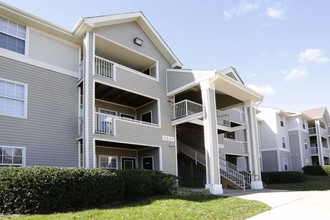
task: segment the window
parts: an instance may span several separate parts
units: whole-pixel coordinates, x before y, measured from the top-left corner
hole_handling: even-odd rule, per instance
[[[224,135],[225,138],[231,139],[235,140],[235,132],[226,132]]]
[[[285,137],[282,137],[282,147],[285,148],[286,148]]]
[[[152,112],[150,111],[148,112],[147,112],[141,115],[141,120],[144,122],[152,123]]]
[[[304,139],[304,145],[305,149],[308,149],[307,139]]]
[[[157,77],[157,64],[153,65],[152,67],[148,68],[141,72],[143,73],[150,76],[155,77]]]
[[[0,17],[0,47],[6,49],[13,51],[18,53],[25,54],[25,47],[26,31],[26,27],[19,24],[15,22],[9,20],[2,17]]]
[[[287,158],[283,158],[283,165],[284,171],[288,171],[288,159]]]
[[[24,166],[25,164],[25,148],[21,147],[16,147],[0,146],[0,166]]]
[[[115,156],[99,155],[99,167],[105,169],[117,170],[118,168],[118,158],[119,157]]]
[[[280,126],[283,127],[284,127],[284,123],[283,116],[280,116]]]
[[[303,127],[301,128],[306,129],[305,123],[303,121],[302,126]]]
[[[9,81],[1,80],[0,78],[0,114],[4,115],[22,117],[26,117],[27,110],[26,109],[26,85],[13,82]]]
[[[122,114],[119,115],[123,118],[132,119],[134,120],[135,118],[135,116],[127,114],[120,113]]]

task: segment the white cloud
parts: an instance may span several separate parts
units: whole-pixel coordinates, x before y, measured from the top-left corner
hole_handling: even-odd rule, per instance
[[[305,51],[300,53],[299,56],[298,61],[301,63],[309,63],[307,62],[314,63],[321,63],[330,61],[330,59],[324,55],[324,51],[323,51],[319,49],[306,49]]]
[[[238,7],[237,12],[237,14],[243,14],[247,13],[251,11],[257,10],[259,7],[260,6],[256,3],[241,2]]]
[[[284,19],[286,10],[287,10],[287,6],[284,6],[280,3],[278,2],[273,5],[274,6],[267,7],[266,11],[266,15],[273,19]]]
[[[252,84],[248,84],[247,86],[252,89],[263,95],[270,95],[275,93],[274,89],[269,85],[259,86]]]
[[[303,66],[299,66],[299,67],[292,69],[291,69],[289,73],[285,76],[284,81],[285,82],[292,80],[295,80],[307,77],[309,74],[308,70]]]
[[[223,13],[224,17],[226,17],[228,19],[232,18],[234,16],[238,15],[242,15],[258,9],[259,8],[259,4],[255,3],[253,3],[245,1],[241,1],[239,5],[236,7],[231,8],[233,9],[225,10]]]

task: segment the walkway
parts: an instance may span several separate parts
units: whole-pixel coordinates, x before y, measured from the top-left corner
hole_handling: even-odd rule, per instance
[[[225,188],[223,196],[236,196],[243,199],[252,200],[256,200],[264,203],[272,207],[271,210],[266,212],[250,218],[252,220],[261,220],[278,219],[282,220],[289,219],[297,219],[301,220],[306,219],[330,219],[330,191],[294,191],[272,190],[262,189],[264,190],[247,190],[243,191],[239,190],[226,190]]]

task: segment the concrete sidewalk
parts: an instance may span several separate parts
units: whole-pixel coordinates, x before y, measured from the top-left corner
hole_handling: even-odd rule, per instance
[[[297,218],[300,219],[311,219],[315,218],[330,219],[330,191],[292,191],[270,190],[265,189],[263,190],[247,190],[243,191],[237,190],[224,190],[224,196],[236,196],[243,199],[252,200],[256,200],[264,203],[272,207],[271,210],[266,212],[250,218],[252,220],[267,219],[265,220],[274,219],[279,219],[281,220]]]

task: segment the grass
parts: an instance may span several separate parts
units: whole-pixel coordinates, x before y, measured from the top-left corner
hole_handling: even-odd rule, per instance
[[[270,189],[292,190],[297,191],[301,191],[320,190],[330,190],[330,176],[306,176],[306,182],[302,183],[297,183],[277,184],[271,184],[267,185],[267,188]]]
[[[162,197],[151,197],[140,201],[125,205],[106,209],[96,209],[78,212],[67,213],[46,215],[7,216],[3,219],[28,220],[41,220],[45,219],[49,220],[88,219],[167,219],[220,219],[233,219],[237,220],[241,219],[245,219],[266,211],[270,209],[270,207],[260,202],[245,200],[233,197],[200,196],[191,197],[183,196],[164,196]]]

